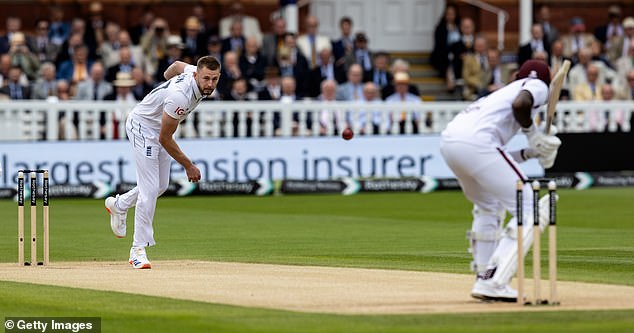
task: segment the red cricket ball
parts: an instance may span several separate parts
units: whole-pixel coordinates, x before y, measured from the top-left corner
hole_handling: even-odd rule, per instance
[[[349,140],[353,138],[354,134],[353,131],[349,128],[347,128],[343,130],[342,134],[342,138],[346,140]]]

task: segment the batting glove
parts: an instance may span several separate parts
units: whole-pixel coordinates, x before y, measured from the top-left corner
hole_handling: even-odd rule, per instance
[[[557,150],[561,144],[561,140],[553,135],[547,135],[537,129],[534,124],[527,128],[522,128],[523,133],[527,136],[530,148],[534,150],[540,156],[548,156],[557,151]]]

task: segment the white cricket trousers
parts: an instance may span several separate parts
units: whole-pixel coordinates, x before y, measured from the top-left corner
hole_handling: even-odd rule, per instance
[[[516,213],[516,184],[519,179],[527,179],[515,160],[506,152],[502,148],[473,144],[461,141],[448,141],[443,138],[441,141],[440,150],[444,159],[457,178],[465,196],[474,204],[472,231],[481,235],[493,235],[498,231],[503,221],[500,221],[500,212],[503,210],[515,217]],[[476,267],[479,271],[486,269],[488,262],[497,246],[497,241],[491,240],[473,241],[473,254]],[[530,184],[524,184],[523,199],[523,209],[525,216],[532,211],[532,193]],[[516,219],[512,218],[510,222],[516,224]]]
[[[136,120],[134,116],[130,115],[126,123],[126,130],[129,140],[132,145],[136,168],[137,187],[119,196],[117,203],[119,209],[127,210],[135,206],[133,246],[143,247],[155,245],[153,226],[153,221],[158,197],[166,190],[169,184],[171,157],[159,142],[159,134]]]

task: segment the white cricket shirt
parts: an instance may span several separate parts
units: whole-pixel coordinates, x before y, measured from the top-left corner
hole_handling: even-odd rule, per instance
[[[481,145],[502,147],[519,131],[520,127],[513,114],[512,103],[522,90],[528,91],[533,97],[533,106],[531,114],[532,119],[538,108],[548,102],[548,87],[543,81],[533,78],[525,78],[510,83],[504,87],[474,102],[456,116],[442,133],[443,139],[447,141],[458,141]]]
[[[156,87],[147,95],[143,99],[140,103],[135,106],[131,114],[137,121],[151,129],[160,132],[163,111],[173,118],[182,121],[196,108],[203,98],[202,94],[199,89],[193,75],[198,67],[191,65],[187,65],[182,73],[176,76]]]

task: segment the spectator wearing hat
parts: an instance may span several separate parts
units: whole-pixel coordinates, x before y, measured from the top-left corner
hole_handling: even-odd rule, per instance
[[[395,92],[395,83],[393,78],[396,74],[400,72],[409,73],[409,62],[401,58],[395,59],[390,68],[391,75],[392,79],[386,86],[381,89],[381,95],[384,100]],[[412,95],[420,96],[420,93],[416,85],[410,83],[408,89],[409,93],[414,94]]]
[[[176,61],[181,61],[183,56],[183,51],[185,46],[181,39],[180,35],[170,35],[167,39],[166,45],[167,51],[166,56],[159,60],[158,66],[154,78],[155,82],[161,82],[165,81],[163,74],[170,65]]]
[[[121,103],[126,103],[131,107],[127,108],[119,108],[114,111],[112,120],[113,138],[115,139],[119,138],[119,123],[125,119],[128,111],[138,100],[132,92],[132,89],[137,83],[133,80],[130,72],[120,72],[116,74],[116,79],[112,82],[115,88],[114,92],[106,96],[103,100],[115,101]],[[105,129],[106,121],[105,113],[102,113],[100,121],[102,128]]]
[[[594,33],[595,38],[602,43],[603,47],[602,52],[609,48],[612,41],[621,36],[623,36],[624,32],[623,27],[621,23],[622,17],[621,19],[622,14],[621,9],[618,5],[612,5],[608,7],[608,22],[604,25],[599,26],[595,28]]]
[[[181,34],[182,39],[185,46],[184,50],[184,54],[193,57],[194,61],[196,61],[198,57],[202,56],[206,54],[206,45],[205,34],[201,31],[201,27],[200,20],[194,16],[189,16],[185,21]]]
[[[591,47],[592,40],[594,40],[594,36],[586,32],[586,27],[583,19],[579,17],[573,17],[570,21],[569,29],[569,33],[562,38],[564,46],[564,56],[573,59],[574,62],[578,61],[578,52],[582,49]]]
[[[626,17],[623,21],[623,25],[624,33],[623,35],[614,39],[610,44],[610,46],[607,50],[608,58],[612,63],[616,62],[618,58],[622,57],[627,55],[630,43],[634,38],[634,17]]]
[[[318,56],[320,51],[325,48],[332,48],[330,40],[327,36],[321,35],[319,33],[319,21],[316,16],[308,15],[305,20],[305,33],[297,38],[297,46],[304,56],[308,61],[309,67],[311,69],[321,64]]]
[[[386,103],[404,103],[421,104],[421,98],[409,92],[410,76],[405,72],[397,72],[394,76],[395,92],[386,98]],[[407,110],[402,110],[396,120],[399,124],[399,133],[403,134],[406,133],[406,128]],[[415,112],[410,119],[413,133],[418,133],[418,127],[417,122],[418,116]],[[391,128],[391,123],[392,119],[390,119],[389,128]]]

